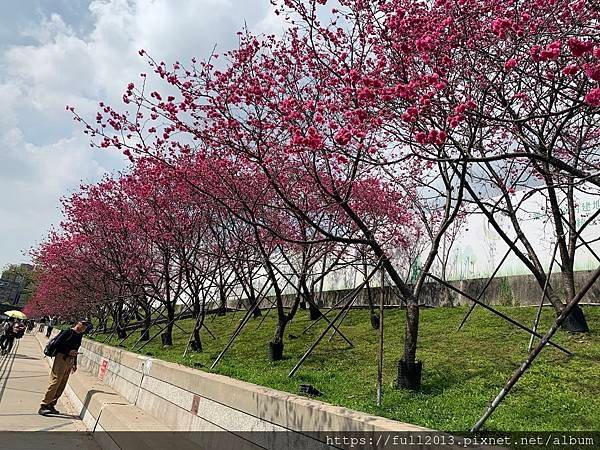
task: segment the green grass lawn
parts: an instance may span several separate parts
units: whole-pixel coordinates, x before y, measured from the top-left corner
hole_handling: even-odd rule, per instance
[[[476,421],[526,355],[528,334],[484,310],[477,309],[461,332],[455,331],[466,311],[466,307],[422,309],[418,358],[423,361],[423,390],[415,393],[395,389],[396,367],[402,353],[404,311],[393,309],[385,312],[385,351],[383,404],[380,409],[375,404],[377,364],[378,332],[371,329],[367,310],[352,310],[343,323],[342,330],[356,347],[350,349],[338,335],[331,341],[325,338],[293,378],[288,378],[288,372],[325,327],[324,321],[302,336],[301,331],[310,323],[307,312],[301,311],[287,329],[283,361],[269,362],[267,346],[275,326],[275,311],[271,312],[259,329],[260,319],[252,319],[213,372],[296,394],[301,383],[312,384],[324,394],[319,400],[439,430],[458,432],[468,430]],[[600,430],[600,307],[588,307],[584,309],[592,332],[573,336],[560,330],[554,339],[575,353],[571,358],[551,347],[547,347],[486,424],[486,430],[516,431]],[[217,337],[214,341],[206,331],[202,332],[204,353],[190,352],[183,358],[183,350],[193,324],[190,319],[178,323],[187,333],[174,329],[174,347],[162,349],[159,337],[139,352],[206,371],[224,346],[244,313],[234,313],[224,317],[208,318],[206,324]],[[500,308],[503,312],[525,324],[531,324],[536,308]],[[551,325],[553,314],[549,308],[545,308],[540,328],[543,333]],[[139,337],[138,331],[123,343],[128,350]],[[111,339],[109,343],[116,344],[119,340]],[[300,337],[291,340],[289,334]]]

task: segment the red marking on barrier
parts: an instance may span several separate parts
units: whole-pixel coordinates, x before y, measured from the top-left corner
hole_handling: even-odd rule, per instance
[[[201,396],[195,395],[194,395],[191,409],[191,413],[195,415],[197,415],[199,409],[200,397]]]
[[[108,367],[108,361],[107,359],[103,359],[101,363],[99,368],[98,379],[101,381],[103,381],[105,377]]]

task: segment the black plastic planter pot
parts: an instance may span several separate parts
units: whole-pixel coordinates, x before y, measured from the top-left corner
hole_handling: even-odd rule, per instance
[[[141,331],[140,341],[147,341],[150,339],[150,335],[149,330],[146,329]]]
[[[195,352],[202,352],[202,344],[196,341],[191,341],[190,344],[190,348]]]
[[[309,306],[309,310],[310,320],[313,321],[319,319],[319,318],[321,315],[320,310],[312,305]]]
[[[378,315],[371,315],[371,325],[373,329],[378,330],[380,325],[380,319]]]
[[[283,350],[284,346],[283,342],[276,343],[270,342],[269,343],[269,357],[271,361],[278,361],[282,359],[283,357]]]
[[[583,312],[579,306],[575,306],[562,324],[562,329],[571,332],[580,333],[584,333],[589,332],[589,328]]]
[[[420,390],[421,386],[422,366],[422,362],[418,361],[414,363],[407,363],[402,360],[400,360],[398,364],[398,373],[397,386],[398,388],[416,391]]]
[[[162,333],[164,334],[161,334],[161,341],[163,346],[172,346],[172,340],[170,335],[166,333]]]

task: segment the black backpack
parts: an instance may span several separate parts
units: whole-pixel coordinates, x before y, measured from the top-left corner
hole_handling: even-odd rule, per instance
[[[50,339],[44,349],[44,355],[51,357],[55,357],[58,350],[58,345],[63,338],[66,334],[67,333],[63,331],[54,337],[55,338]]]

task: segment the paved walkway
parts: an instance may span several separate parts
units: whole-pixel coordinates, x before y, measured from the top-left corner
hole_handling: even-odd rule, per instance
[[[37,414],[40,402],[48,385],[49,377],[49,368],[37,340],[32,335],[26,334],[22,339],[16,340],[11,354],[0,357],[0,449],[97,449],[99,448],[90,434],[86,432],[82,422],[64,396],[59,401],[56,407],[62,414],[49,416],[41,416]]]

